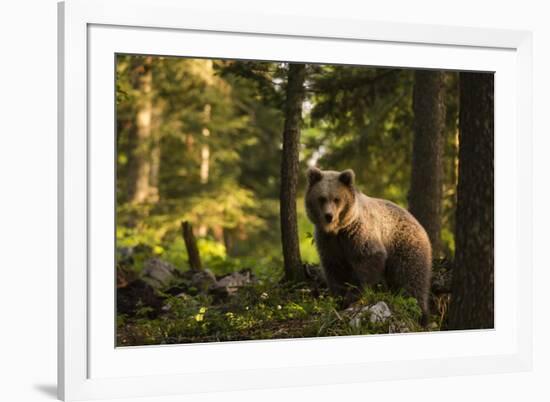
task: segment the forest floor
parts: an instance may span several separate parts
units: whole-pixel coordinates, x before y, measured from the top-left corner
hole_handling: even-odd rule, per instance
[[[141,277],[128,282],[123,278],[119,281],[117,295],[117,346],[126,346],[294,338],[397,333],[440,330],[443,318],[436,304],[442,301],[440,297],[432,296],[432,319],[427,328],[420,327],[419,323],[421,312],[415,299],[403,295],[386,292],[381,289],[366,289],[359,300],[347,308],[341,308],[341,300],[329,296],[325,286],[314,277],[302,283],[291,283],[256,278],[249,269],[215,277],[209,270],[178,272],[162,261],[153,259]]]

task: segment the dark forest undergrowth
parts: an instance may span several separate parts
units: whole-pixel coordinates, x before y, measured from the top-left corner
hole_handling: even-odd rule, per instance
[[[434,288],[438,294],[432,294],[432,316],[429,324],[425,329],[419,325],[421,312],[415,299],[402,294],[390,293],[381,288],[364,290],[359,300],[344,309],[340,299],[330,296],[319,276],[319,266],[305,266],[309,279],[301,283],[289,283],[273,279],[273,275],[256,276],[251,269],[247,269],[223,275],[215,275],[209,270],[197,271],[189,270],[182,272],[162,260],[152,259],[146,263],[142,274],[138,278],[128,274],[118,279],[117,346],[128,346],[296,338],[434,331],[440,330],[445,315],[447,295],[441,292],[441,279],[447,268],[436,267],[434,278]]]

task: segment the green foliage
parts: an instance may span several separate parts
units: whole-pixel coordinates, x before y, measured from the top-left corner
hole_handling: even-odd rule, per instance
[[[281,260],[278,205],[281,138],[283,123],[287,63],[210,60],[163,57],[151,57],[150,67],[145,68],[145,56],[118,55],[116,71],[117,117],[117,246],[133,247],[142,243],[180,268],[187,268],[187,257],[180,234],[180,221],[187,220],[194,226],[204,260],[218,271],[225,272],[245,264],[252,266],[272,266]],[[330,169],[354,168],[359,188],[370,195],[389,199],[406,207],[410,172],[413,118],[411,101],[413,82],[413,71],[353,66],[308,65],[307,91],[300,155],[301,171],[311,162]],[[456,74],[449,73],[446,81],[448,97],[448,139],[445,152],[445,174],[443,209],[443,241],[449,254],[453,253],[456,151]],[[154,152],[160,155],[156,176],[156,198],[137,204],[130,201],[129,194],[136,179],[135,154],[137,149],[150,149],[152,168]],[[138,82],[148,68],[152,71],[153,114],[151,124],[151,140],[136,139],[136,117],[143,94]],[[319,261],[312,239],[313,227],[305,215],[302,197],[306,181],[299,175],[298,222],[301,254],[304,261],[314,263]],[[204,157],[209,165],[207,179],[200,176]]]
[[[321,71],[312,77],[313,98],[314,106],[311,112],[311,125],[323,128],[316,136],[308,135],[306,139],[310,145],[322,151],[317,162],[322,166],[333,169],[354,168],[361,190],[372,196],[390,199],[402,205],[406,205],[406,198],[409,185],[413,118],[411,100],[413,81],[411,72],[407,70],[383,69],[372,69],[361,67],[347,67],[322,66]]]
[[[226,229],[234,229],[240,227],[245,227],[250,231],[256,231],[265,225],[263,219],[259,216],[260,212],[259,210],[260,206],[252,191],[243,188],[234,183],[224,182],[214,189],[189,198],[189,211],[183,215],[183,218],[192,222],[200,222],[205,225],[211,227],[218,225]]]
[[[382,292],[366,292],[359,303],[365,305],[381,300],[387,302],[395,315],[389,322],[378,324],[361,321],[360,325],[350,327],[348,314],[338,310],[338,302],[325,294],[314,297],[306,286],[291,287],[277,285],[283,274],[281,248],[279,207],[281,136],[283,130],[287,63],[118,55],[116,64],[117,172],[116,191],[117,209],[116,220],[117,263],[139,274],[147,258],[159,257],[184,271],[189,269],[187,251],[181,235],[181,221],[188,221],[193,225],[203,265],[218,275],[248,268],[260,279],[260,283],[243,289],[225,305],[218,305],[208,298],[171,296],[168,300],[169,313],[151,321],[145,305],[136,317],[118,317],[119,343],[131,344],[132,340],[146,344],[182,342],[383,333],[399,323],[415,331],[418,309],[413,300]],[[406,207],[409,186],[413,131],[412,91],[414,74],[411,70],[346,66],[308,65],[299,161],[301,173],[309,165],[316,164],[326,169],[354,168],[359,189],[371,196],[386,198]],[[446,79],[447,99],[447,121],[444,165],[442,238],[447,256],[454,255],[454,214],[456,202],[457,128],[457,74],[449,72]],[[297,211],[301,255],[304,262],[318,265],[319,259],[314,243],[313,228],[304,211],[305,176],[299,174]],[[151,100],[151,113],[147,138],[138,136],[138,117],[145,95],[139,82],[147,71],[152,74],[152,87],[147,95]],[[146,179],[153,194],[138,202],[131,197],[139,179]],[[145,155],[146,169],[138,169],[137,155]],[[133,249],[131,262],[123,255],[126,248]]]
[[[166,302],[168,313],[154,320],[139,318],[130,320],[126,317],[119,317],[117,336],[119,345],[179,343],[259,339],[267,339],[376,334],[400,331],[423,331],[418,323],[421,313],[415,299],[380,291],[366,290],[361,299],[353,306],[357,312],[361,307],[372,305],[380,301],[386,302],[392,312],[392,316],[384,322],[371,322],[366,316],[354,325],[350,324],[355,313],[348,310],[339,310],[339,300],[333,298],[324,293],[318,296],[313,294],[311,289],[304,284],[281,284],[271,281],[260,281],[259,283],[241,288],[237,294],[222,304],[214,304],[211,298],[201,295],[191,297],[186,295],[169,297]]]

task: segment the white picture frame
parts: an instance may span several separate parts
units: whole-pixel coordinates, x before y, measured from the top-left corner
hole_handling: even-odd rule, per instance
[[[359,19],[337,20],[250,13],[238,10],[216,14],[196,6],[192,10],[179,0],[67,0],[58,7],[59,23],[59,244],[58,393],[62,400],[157,396],[183,393],[307,385],[529,370],[532,362],[531,309],[532,230],[531,199],[531,80],[532,38],[530,32],[363,21]],[[495,330],[486,331],[450,331],[443,333],[325,338],[321,339],[235,342],[212,344],[114,348],[114,334],[113,200],[114,166],[101,161],[113,160],[114,56],[116,52],[378,65],[408,67],[495,71]]]

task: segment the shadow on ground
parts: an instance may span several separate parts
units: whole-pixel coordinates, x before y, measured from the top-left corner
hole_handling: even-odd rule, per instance
[[[57,385],[53,384],[35,384],[34,387],[35,389],[43,394],[52,398],[53,399],[57,399]]]

